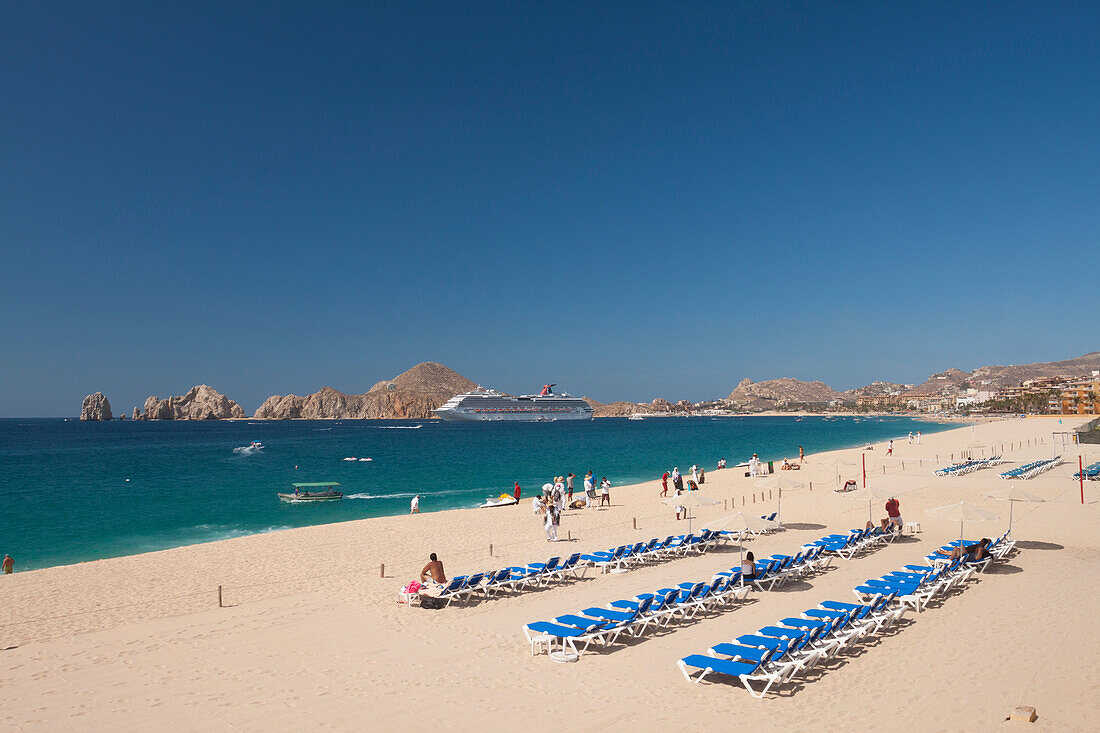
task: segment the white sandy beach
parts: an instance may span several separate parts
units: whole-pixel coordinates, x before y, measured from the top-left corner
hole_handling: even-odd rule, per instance
[[[568,511],[560,529],[575,541],[549,545],[525,498],[519,507],[449,511],[304,528],[2,577],[0,724],[14,730],[93,730],[124,729],[223,730],[382,729],[420,724],[460,729],[668,729],[682,725],[817,730],[838,727],[894,727],[921,730],[1094,730],[1100,684],[1092,604],[1100,592],[1099,485],[1087,483],[1083,506],[1074,480],[1078,451],[1073,447],[1063,465],[1017,486],[1045,497],[1044,504],[1016,504],[1013,533],[1021,549],[963,592],[916,616],[896,633],[759,701],[734,684],[686,684],[675,660],[830,600],[853,601],[852,587],[921,558],[959,533],[958,524],[928,517],[924,510],[964,498],[1005,518],[966,526],[966,537],[999,536],[1007,526],[1008,505],[981,495],[1007,485],[992,468],[957,479],[933,477],[937,461],[979,442],[978,456],[1004,444],[1005,457],[1013,461],[1052,456],[1051,434],[1086,420],[1038,418],[996,421],[925,436],[919,446],[895,440],[895,457],[886,460],[884,443],[867,453],[870,482],[896,488],[905,519],[919,521],[924,532],[777,591],[754,593],[749,603],[560,664],[530,653],[521,626],[684,581],[704,580],[738,562],[736,547],[549,588],[436,611],[398,606],[394,595],[436,551],[451,576],[687,531],[658,500],[659,481],[613,489],[611,510]],[[795,552],[804,541],[864,525],[868,507],[833,492],[832,469],[819,464],[838,455],[858,465],[862,450],[807,456],[805,470],[789,474],[814,488],[783,495],[783,519],[789,530],[745,543],[758,556]],[[709,471],[702,493],[760,514],[776,507],[740,469]],[[1037,723],[1004,722],[1017,704],[1037,707]],[[695,528],[729,513],[720,506],[699,510]],[[1084,446],[1085,463],[1100,460],[1100,446]],[[216,607],[219,584],[228,608]]]

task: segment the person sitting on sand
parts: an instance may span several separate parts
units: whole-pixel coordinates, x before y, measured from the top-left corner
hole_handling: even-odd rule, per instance
[[[430,578],[435,584],[444,585],[447,581],[442,562],[438,560],[436,553],[431,553],[429,561],[422,570],[420,576],[420,582],[425,585]]]
[[[791,470],[792,466],[785,457],[780,467],[780,470]]]
[[[961,558],[966,562],[973,562],[982,560],[989,557],[988,547],[991,543],[990,538],[983,538],[979,543],[970,545],[953,547],[950,551],[946,551],[941,548],[936,550],[936,554],[942,555],[951,559]]]
[[[854,480],[847,480],[842,488],[837,491],[845,492],[854,490],[858,487]]]
[[[752,551],[750,551],[745,554],[741,564],[741,576],[742,580],[750,581],[756,579],[756,568],[754,555]]]

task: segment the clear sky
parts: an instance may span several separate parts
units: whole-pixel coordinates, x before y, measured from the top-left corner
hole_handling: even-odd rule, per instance
[[[1095,298],[1100,206],[1100,12],[1096,3],[643,3],[107,3],[15,3],[0,11],[0,417],[76,415],[83,395],[101,389],[117,412],[205,381],[253,410],[269,393],[307,393],[325,385],[356,393],[423,360],[441,361],[478,382],[513,392],[532,391],[548,380],[603,401],[724,397],[742,377],[821,379],[841,390],[879,379],[917,383],[942,368],[1069,358],[1100,347]]]

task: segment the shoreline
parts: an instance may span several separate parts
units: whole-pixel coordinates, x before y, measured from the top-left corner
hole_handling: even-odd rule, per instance
[[[217,537],[195,541],[186,539],[178,544],[166,538],[166,546],[135,552],[126,552],[23,570],[18,570],[13,575],[22,575],[60,568],[77,568],[104,561],[135,557],[180,549],[234,541],[254,536],[275,534],[314,527],[324,527],[387,518],[408,516],[407,510],[403,508],[390,513],[375,516],[340,519],[297,526],[282,526],[276,523],[257,531],[243,530],[227,530],[241,533],[228,537]],[[476,509],[476,506],[454,506],[440,509],[422,509],[422,515],[436,514]],[[655,479],[639,478],[633,482],[617,485],[617,491],[630,490],[651,484]],[[793,413],[774,412],[731,416],[736,417],[785,417],[792,418],[801,416]],[[862,440],[830,449],[831,452],[861,449],[868,444]],[[765,465],[771,461],[778,465],[783,459],[792,460],[792,454],[771,456],[762,454],[761,463]],[[675,414],[664,417],[691,418],[704,418],[709,416]],[[661,468],[643,469],[643,474],[659,476]],[[510,491],[510,487],[503,485],[499,487],[486,487],[486,491]],[[957,422],[958,421],[929,419],[928,422],[940,424]],[[191,422],[202,423],[223,421],[182,421],[139,421],[144,422]],[[829,417],[829,413],[808,413],[804,416]],[[208,517],[204,526],[217,522],[217,517]],[[900,419],[914,419],[907,416],[882,415],[881,417],[896,417]],[[946,428],[929,434],[933,435],[959,428]],[[962,427],[977,423],[973,421],[959,421]],[[176,530],[180,535],[196,527]],[[315,420],[296,418],[292,421],[310,422]],[[375,421],[379,419],[366,418],[356,421],[360,422]],[[326,421],[339,420],[334,418],[316,419],[316,421]],[[730,464],[726,470],[736,470],[736,464]],[[530,489],[526,489],[524,502],[528,500]],[[807,460],[817,454],[807,452]],[[233,418],[234,422],[241,422],[242,418]],[[290,422],[281,420],[272,420],[272,422]],[[712,471],[708,476],[715,476]]]

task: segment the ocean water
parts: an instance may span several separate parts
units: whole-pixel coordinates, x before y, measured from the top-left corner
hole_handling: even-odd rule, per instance
[[[540,423],[456,423],[431,421],[92,422],[16,419],[0,420],[0,476],[3,480],[3,509],[0,513],[0,553],[11,553],[20,570],[119,556],[261,532],[408,512],[411,496],[421,493],[421,512],[474,506],[520,482],[526,497],[555,475],[577,473],[577,489],[589,468],[616,486],[657,478],[665,470],[697,463],[709,470],[724,456],[731,467],[757,451],[762,460],[796,457],[799,444],[811,453],[903,437],[910,431],[935,432],[957,426],[895,417],[773,417],[699,417]],[[319,504],[284,504],[275,493],[290,490],[290,482],[335,481],[343,484],[344,501]],[[261,451],[241,450],[255,440],[266,445]],[[345,457],[370,457],[372,461],[344,461]]]

